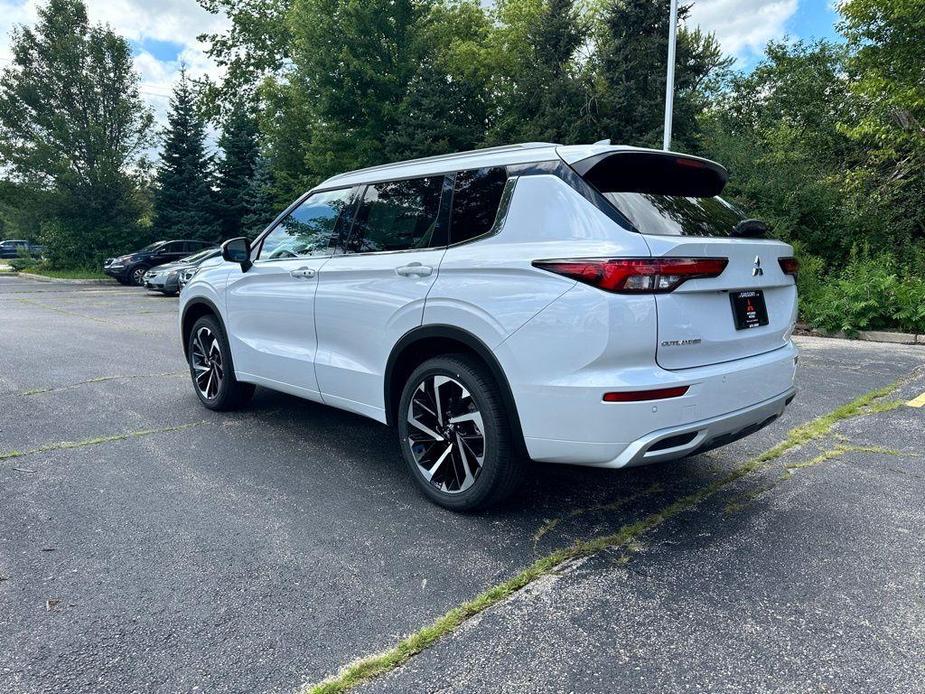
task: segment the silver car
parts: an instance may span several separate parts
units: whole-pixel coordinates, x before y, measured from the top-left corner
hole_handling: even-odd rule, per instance
[[[210,248],[177,261],[152,268],[145,273],[142,280],[144,287],[150,290],[160,292],[166,295],[177,295],[181,289],[180,278],[181,274],[190,270],[195,270],[203,262],[220,256],[222,251],[218,248]]]

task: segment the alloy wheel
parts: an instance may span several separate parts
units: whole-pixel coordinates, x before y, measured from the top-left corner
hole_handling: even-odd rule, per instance
[[[203,326],[198,329],[193,340],[191,354],[191,363],[194,373],[194,379],[199,393],[207,400],[212,400],[218,396],[224,376],[224,370],[220,345],[216,335],[207,327]]]
[[[138,285],[142,285],[144,274],[148,271],[144,268],[136,268],[132,273],[132,280],[134,284]]]
[[[415,389],[408,407],[407,420],[410,427],[407,441],[419,472],[428,482],[442,492],[456,494],[466,491],[474,484],[482,469],[486,452],[484,428],[481,414],[473,397],[460,382],[448,376],[440,374],[426,377]]]

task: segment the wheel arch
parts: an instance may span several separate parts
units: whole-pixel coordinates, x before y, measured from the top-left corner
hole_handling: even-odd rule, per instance
[[[188,359],[188,338],[193,326],[198,319],[205,315],[213,315],[218,322],[224,334],[227,336],[227,330],[220,312],[215,304],[209,299],[202,297],[197,297],[189,301],[183,308],[181,320],[181,338],[183,346],[184,354]]]
[[[526,447],[515,400],[507,377],[493,352],[483,341],[468,331],[449,325],[428,325],[416,328],[405,334],[394,346],[387,362],[384,378],[384,399],[387,425],[394,426],[397,421],[397,411],[404,383],[413,370],[426,359],[443,354],[454,353],[466,353],[474,356],[486,365],[500,389],[517,450],[521,455],[526,455]]]

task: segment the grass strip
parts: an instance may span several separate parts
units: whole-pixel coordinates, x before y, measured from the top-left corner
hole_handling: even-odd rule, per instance
[[[661,510],[620,528],[617,532],[587,540],[577,540],[571,545],[539,558],[515,576],[482,592],[474,598],[452,609],[432,623],[406,637],[386,651],[359,659],[342,668],[338,674],[318,683],[305,685],[300,694],[340,694],[397,668],[419,653],[453,632],[468,620],[498,603],[529,584],[561,567],[568,562],[611,548],[626,546],[643,534],[684,512],[689,511],[730,484],[762,467],[793,449],[829,434],[837,423],[846,419],[892,410],[902,405],[902,401],[883,401],[904,382],[898,381],[885,387],[871,391],[828,413],[790,430],[784,440],[709,484],[677,500]]]
[[[158,378],[178,376],[188,373],[187,371],[176,371],[153,374],[119,375],[107,376],[103,376],[85,380],[62,386],[30,389],[16,393],[20,396],[29,396],[53,392],[63,391],[85,385],[100,383],[115,380],[128,380],[148,378]]]
[[[169,427],[153,429],[147,429],[113,435],[90,438],[77,441],[69,441],[47,444],[34,448],[22,451],[14,450],[0,453],[0,460],[5,460],[18,458],[39,453],[79,448],[123,440],[148,436],[156,434],[179,431],[195,427],[205,423],[206,420]]]

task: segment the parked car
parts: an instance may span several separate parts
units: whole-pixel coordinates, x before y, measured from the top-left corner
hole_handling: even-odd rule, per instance
[[[116,279],[123,284],[142,285],[144,274],[152,267],[175,261],[210,247],[213,243],[194,240],[172,240],[155,242],[133,253],[114,258],[110,258],[105,261],[103,269],[104,273]]]
[[[143,285],[149,290],[158,291],[167,295],[174,295],[179,293],[181,287],[179,282],[180,274],[188,270],[194,270],[204,261],[221,256],[221,248],[213,247],[174,262],[154,267],[143,275]]]
[[[758,236],[764,231],[719,197],[728,175],[720,164],[690,155],[610,145],[559,146],[540,142],[384,165],[334,176],[298,199],[252,243],[236,238],[223,244],[224,264],[199,271],[181,294],[180,329],[195,391],[204,407],[220,411],[243,405],[258,384],[357,413],[396,427],[402,454],[417,485],[431,500],[453,510],[473,509],[502,499],[529,468],[528,460],[619,468],[680,458],[721,446],[758,430],[779,417],[793,398],[797,352],[791,340],[796,318],[796,263],[791,245]]]
[[[181,291],[199,270],[211,266],[220,264],[224,261],[221,252],[221,248],[216,255],[203,261],[195,267],[190,267],[183,270],[178,274],[178,284]]]
[[[45,247],[22,239],[9,239],[0,241],[0,259],[8,259],[17,258],[23,253],[33,257],[40,257],[45,251]]]

